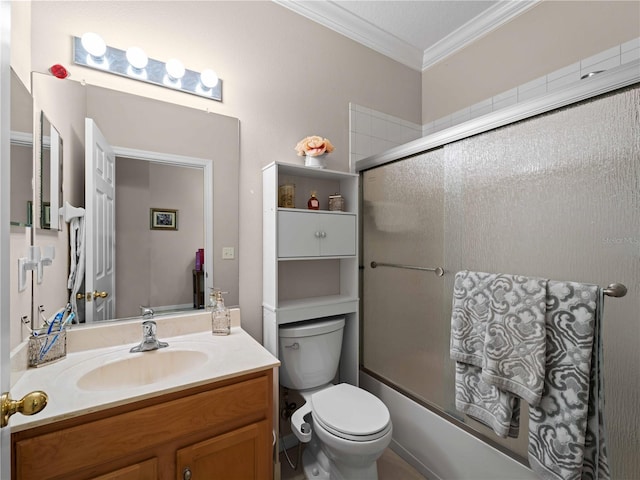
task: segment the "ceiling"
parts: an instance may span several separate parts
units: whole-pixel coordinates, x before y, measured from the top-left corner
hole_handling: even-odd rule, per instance
[[[333,0],[313,1],[275,0],[275,2],[352,39],[418,71],[424,71],[432,65],[500,26],[536,4],[540,0],[492,0],[424,0],[420,1],[402,0]]]

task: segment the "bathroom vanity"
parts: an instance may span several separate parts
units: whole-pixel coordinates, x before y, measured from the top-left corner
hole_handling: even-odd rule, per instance
[[[70,354],[60,362],[26,372],[13,390],[17,396],[28,389],[40,388],[49,395],[49,403],[43,411],[31,417],[16,416],[12,417],[12,470],[14,479],[154,479],[243,478],[270,479],[273,474],[273,394],[274,370],[280,363],[238,326],[226,337],[215,337],[207,332],[164,338],[170,346],[156,351],[130,354],[131,344],[106,347]],[[162,371],[159,375],[148,372]]]

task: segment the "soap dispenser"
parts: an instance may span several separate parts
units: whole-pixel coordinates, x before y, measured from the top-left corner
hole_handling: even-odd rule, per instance
[[[206,311],[210,314],[212,315],[216,305],[216,297],[215,293],[216,291],[212,286],[210,289],[208,302],[206,306]]]
[[[230,335],[230,324],[231,322],[229,309],[224,305],[224,301],[222,295],[224,293],[219,290],[215,290],[215,305],[211,313],[212,325],[212,331],[213,335]]]

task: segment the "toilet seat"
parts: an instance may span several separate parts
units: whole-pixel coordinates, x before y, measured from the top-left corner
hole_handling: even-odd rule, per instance
[[[312,414],[314,421],[320,424],[325,430],[338,437],[348,440],[359,442],[371,441],[380,438],[390,431],[391,425],[389,411],[383,402],[369,392],[346,383],[342,383],[322,390],[315,393],[310,397],[313,405]]]

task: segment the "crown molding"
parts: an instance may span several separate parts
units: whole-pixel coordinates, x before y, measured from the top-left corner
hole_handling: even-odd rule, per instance
[[[465,24],[433,46],[423,51],[386,32],[346,10],[330,0],[319,1],[272,0],[276,3],[380,53],[393,59],[417,71],[421,72],[497,28],[536,5],[542,0],[524,0],[518,1],[502,0]]]
[[[420,71],[423,60],[423,52],[419,49],[410,45],[394,36],[365,21],[331,1],[312,1],[272,0],[277,4],[289,9],[311,20],[397,61],[415,70]]]
[[[424,71],[438,62],[451,55],[503,25],[538,4],[541,0],[512,1],[508,0],[503,0],[486,10],[463,25],[443,39],[424,51],[421,70]]]

